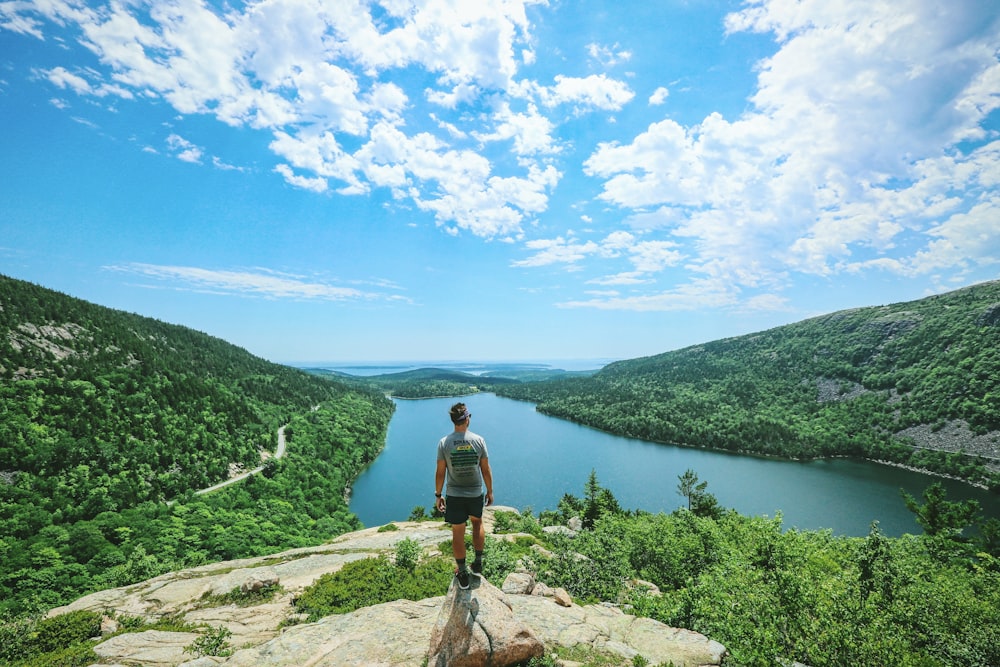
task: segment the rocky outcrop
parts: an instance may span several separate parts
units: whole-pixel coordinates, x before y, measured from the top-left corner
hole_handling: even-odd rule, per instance
[[[439,523],[397,523],[398,530],[384,531],[372,528],[344,535],[322,546],[291,550],[271,556],[218,563],[164,575],[138,584],[94,593],[49,613],[53,615],[79,609],[155,619],[169,614],[194,625],[228,629],[232,656],[199,658],[185,650],[199,637],[195,633],[151,631],[116,635],[94,645],[105,663],[166,667],[230,667],[273,666],[350,667],[355,666],[414,667],[437,664],[428,658],[461,653],[456,647],[489,646],[480,653],[495,661],[506,655],[536,655],[538,644],[547,647],[582,645],[620,654],[627,661],[640,654],[652,664],[719,665],[725,650],[720,644],[694,632],[671,628],[650,619],[637,618],[605,606],[574,606],[565,591],[550,589],[529,576],[522,578],[518,593],[505,593],[475,576],[478,588],[460,592],[454,585],[449,595],[417,601],[400,600],[301,624],[291,600],[321,576],[338,570],[349,561],[393,552],[397,543],[405,538],[417,542],[427,554],[438,554],[438,545],[451,539],[449,527]],[[268,602],[244,607],[224,602],[222,597],[236,590],[248,591],[277,583],[280,592]],[[501,665],[505,662],[469,662],[474,665]],[[460,663],[446,657],[449,666]],[[504,588],[515,587],[513,578]]]
[[[185,648],[197,639],[198,635],[194,633],[157,631],[150,630],[143,632],[118,635],[96,645],[93,650],[104,659],[112,659],[117,662],[131,664],[140,664],[146,667],[172,667],[189,660],[194,656],[185,652]]]
[[[299,625],[288,628],[278,636],[263,644],[238,651],[227,659],[219,659],[217,663],[226,667],[277,667],[281,666],[338,667],[420,667],[427,655],[427,644],[443,599],[439,597],[416,601],[400,600],[361,609],[350,614],[328,616],[315,623]]]
[[[506,595],[482,577],[472,576],[469,589],[460,589],[454,580],[442,605],[430,639],[428,667],[506,667],[544,655],[544,647],[531,628],[515,617]]]
[[[727,651],[723,645],[698,633],[683,629],[672,628],[652,619],[631,616],[616,608],[602,605],[574,605],[564,609],[548,598],[530,596],[509,596],[516,617],[534,630],[546,646],[576,647],[581,645],[618,654],[629,660],[640,654],[652,665],[672,664],[676,667],[703,667],[720,664]]]

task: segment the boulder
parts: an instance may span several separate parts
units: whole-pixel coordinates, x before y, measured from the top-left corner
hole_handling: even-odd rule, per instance
[[[554,590],[553,595],[554,601],[559,605],[563,607],[571,607],[573,603],[570,594],[563,588],[559,587]]]
[[[100,632],[102,636],[111,635],[117,633],[119,629],[119,625],[118,621],[106,615],[102,615],[100,626]]]
[[[551,599],[532,596],[510,596],[516,617],[532,628],[540,639],[548,646],[560,645],[569,648],[583,646],[612,651],[630,660],[641,654],[649,664],[672,664],[678,667],[702,667],[721,664],[727,652],[723,645],[696,632],[670,627],[655,620],[628,615],[616,608],[601,605],[557,607]]]
[[[428,663],[428,667],[503,667],[527,661],[544,654],[544,646],[531,629],[515,617],[505,594],[483,578],[474,575],[469,589],[461,590],[453,580],[431,635]]]
[[[505,579],[502,585],[502,591],[507,594],[520,595],[530,594],[535,584],[535,579],[530,573],[524,572],[515,572],[510,573]]]
[[[563,535],[569,537],[575,537],[578,532],[573,530],[566,526],[558,525],[546,526],[542,529],[544,533],[551,535]]]
[[[199,635],[195,633],[150,630],[138,633],[128,633],[115,636],[94,646],[94,652],[106,661],[111,660],[128,664],[140,664],[146,667],[173,667],[187,660],[196,657],[189,653],[185,653],[184,649],[195,641]]]
[[[426,657],[427,639],[431,634],[443,597],[436,597],[419,601],[399,600],[363,608],[351,613],[328,616],[316,622],[289,627],[268,642],[240,650],[220,663],[226,667],[284,667],[300,665],[314,667],[420,667]]]
[[[536,581],[530,590],[530,595],[545,597],[554,597],[554,590],[552,589],[546,584],[544,582]]]
[[[268,575],[257,574],[249,577],[240,584],[240,591],[244,594],[251,594],[258,593],[268,588],[274,587],[279,584],[279,578],[275,575]]]

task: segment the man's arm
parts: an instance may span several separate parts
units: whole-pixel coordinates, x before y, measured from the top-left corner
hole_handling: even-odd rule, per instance
[[[482,458],[480,461],[480,467],[486,490],[485,506],[493,505],[493,482],[491,469],[487,458]]]
[[[437,466],[435,478],[435,494],[443,494],[447,466],[445,460],[439,459],[437,462]],[[439,511],[444,512],[445,502],[443,495],[437,495],[435,505]]]

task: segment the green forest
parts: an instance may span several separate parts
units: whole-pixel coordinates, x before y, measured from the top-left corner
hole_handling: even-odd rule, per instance
[[[690,506],[667,515],[624,510],[592,473],[581,498],[566,493],[556,510],[508,517],[497,525],[545,541],[545,551],[528,549],[507,559],[507,567],[513,570],[515,557],[529,558],[540,579],[551,586],[565,587],[579,602],[614,602],[633,614],[654,618],[670,626],[695,630],[722,643],[731,652],[724,665],[764,667],[793,664],[817,666],[946,665],[980,666],[1000,664],[1000,524],[995,519],[978,524],[986,529],[971,539],[966,529],[979,521],[975,501],[951,502],[945,497],[940,484],[931,484],[921,498],[901,498],[914,512],[925,534],[891,539],[881,534],[876,521],[864,538],[833,536],[830,531],[786,530],[779,517],[747,517],[722,508],[693,470],[678,478],[677,493],[688,498]],[[574,537],[543,534],[542,525],[564,524],[572,516],[584,517],[584,529]],[[491,541],[490,545],[503,556],[508,551]]]
[[[497,395],[535,402],[539,411],[617,434],[657,442],[799,459],[838,456],[852,456],[897,463],[948,475],[1000,490],[1000,280],[917,301],[843,311],[749,335],[729,338],[649,357],[612,363],[591,376],[490,386]],[[951,424],[967,435],[964,442],[936,442],[932,435]],[[917,442],[911,428],[923,426],[928,442]]]
[[[996,455],[1000,418],[1000,283],[989,283],[910,303],[840,312],[764,332],[610,365],[593,374],[529,372],[517,377],[474,376],[430,370],[370,380],[274,365],[224,341],[189,329],[87,303],[38,286],[0,277],[0,664],[49,664],[46,651],[72,650],[90,660],[86,636],[69,650],[54,619],[42,620],[45,611],[85,594],[197,565],[316,544],[361,527],[345,501],[345,490],[382,449],[394,404],[385,394],[420,396],[488,391],[538,403],[538,410],[616,433],[660,442],[792,458],[858,456],[912,465],[998,488]],[[513,542],[489,538],[486,574],[496,583],[526,557],[543,582],[568,589],[579,602],[604,602],[718,639],[733,652],[726,665],[767,665],[795,660],[812,665],[1000,665],[1000,520],[982,518],[974,501],[950,502],[939,484],[930,483],[921,498],[903,497],[925,534],[888,539],[873,525],[867,538],[835,537],[828,531],[786,530],[777,519],[744,517],[720,506],[694,471],[686,471],[676,488],[688,507],[667,515],[625,510],[593,474],[579,498],[566,493],[556,510],[498,516],[499,528],[524,534]],[[426,578],[361,562],[356,576],[401,577],[385,595],[435,594],[447,582],[450,563],[429,563]],[[970,434],[967,442],[929,447],[912,434],[942,432],[958,424]],[[198,495],[196,491],[260,465],[263,472],[219,491]],[[566,523],[581,516],[584,530],[572,538],[542,532],[542,526]],[[288,447],[284,457],[274,458],[281,427]],[[323,590],[302,598],[324,608]]]
[[[361,526],[344,500],[345,488],[382,449],[393,405],[381,392],[330,380],[264,361],[226,342],[189,329],[90,304],[25,282],[0,278],[0,615],[16,615],[51,608],[94,590],[131,583],[167,571],[218,560],[269,553],[287,547],[318,543]],[[202,497],[192,492],[226,479],[234,468],[251,469],[264,463],[266,470],[243,483]],[[265,458],[276,449],[278,427],[286,425],[287,455],[279,461]]]

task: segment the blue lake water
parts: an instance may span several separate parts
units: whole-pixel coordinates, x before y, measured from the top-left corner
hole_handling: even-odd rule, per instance
[[[463,398],[472,412],[471,429],[486,438],[494,480],[495,503],[522,509],[529,506],[535,512],[555,508],[565,492],[583,497],[585,483],[593,469],[603,487],[610,489],[624,508],[670,513],[685,501],[677,492],[678,476],[692,468],[724,507],[732,508],[746,515],[776,516],[780,511],[785,528],[830,529],[836,534],[864,536],[875,519],[884,534],[895,536],[922,531],[900,497],[901,488],[917,498],[931,482],[942,481],[951,500],[974,498],[980,502],[986,516],[1000,517],[1000,497],[954,480],[945,480],[897,468],[867,462],[842,459],[799,463],[665,445],[615,436],[536,412],[534,404],[501,398],[491,394],[477,394]],[[396,400],[397,409],[390,423],[385,450],[355,483],[350,508],[369,527],[406,519],[414,507],[433,508],[436,443],[451,430],[447,412],[456,399]]]

